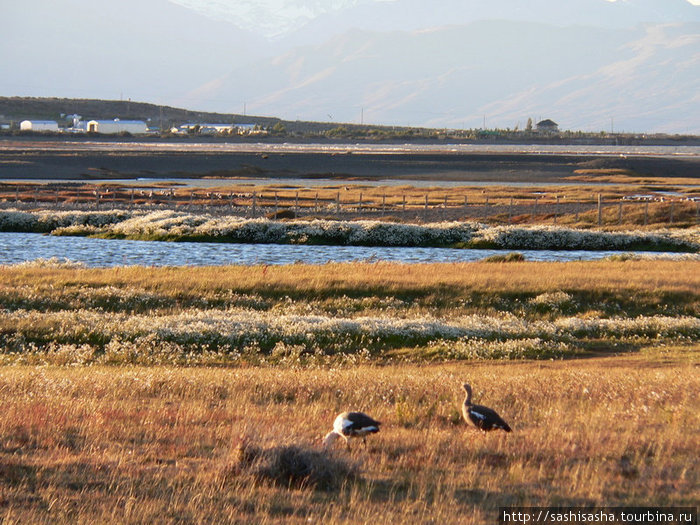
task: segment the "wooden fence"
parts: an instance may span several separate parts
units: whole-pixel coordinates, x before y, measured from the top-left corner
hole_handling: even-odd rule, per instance
[[[700,224],[700,199],[653,196],[605,198],[601,193],[574,197],[553,193],[528,195],[520,193],[509,196],[502,193],[490,195],[483,190],[471,196],[454,195],[448,190],[423,192],[414,188],[410,191],[382,194],[357,191],[304,190],[232,192],[219,192],[208,189],[146,190],[123,187],[102,187],[86,185],[74,188],[52,188],[48,185],[15,186],[0,188],[0,206],[5,208],[102,210],[118,208],[151,210],[173,209],[187,212],[274,218],[315,217],[346,219],[377,219],[427,222],[449,220],[476,220],[490,223],[511,224],[535,223],[608,225],[623,224]]]

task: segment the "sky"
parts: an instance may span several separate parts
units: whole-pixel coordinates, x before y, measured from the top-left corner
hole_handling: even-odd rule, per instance
[[[193,9],[210,17],[229,21],[247,29],[261,34],[269,38],[279,37],[296,28],[305,21],[311,20],[320,15],[349,7],[380,3],[392,3],[398,0],[169,0],[174,3]],[[691,4],[700,6],[700,0],[686,0]],[[624,2],[628,0],[606,0],[610,2]],[[522,0],[522,5],[527,5],[527,0]]]
[[[278,117],[285,119],[437,127],[523,127],[528,118],[552,118],[565,129],[588,131],[616,128],[625,131],[700,132],[700,9],[683,0],[619,0],[614,7],[603,0],[371,0],[91,0],[24,0],[20,2],[0,2],[0,18],[6,23],[4,36],[0,41],[0,71],[12,73],[0,76],[0,95],[79,98],[128,99],[196,110]]]

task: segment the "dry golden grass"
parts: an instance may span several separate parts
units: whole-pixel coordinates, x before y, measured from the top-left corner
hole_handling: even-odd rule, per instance
[[[384,262],[370,263],[332,263],[324,265],[255,266],[179,267],[121,267],[98,269],[70,269],[14,266],[3,268],[2,287],[7,290],[21,286],[32,286],[38,290],[84,287],[128,286],[171,295],[197,293],[207,297],[221,290],[326,294],[348,291],[388,294],[409,291],[428,293],[506,293],[510,292],[533,293],[562,290],[583,290],[640,294],[674,292],[696,295],[700,289],[700,262],[694,261],[645,260],[618,261],[553,262],[471,263],[405,264]]]
[[[0,519],[4,525],[26,523],[398,523],[495,523],[499,505],[697,505],[700,500],[698,451],[700,447],[700,381],[697,348],[651,350],[635,355],[572,361],[451,364],[416,366],[292,370],[284,369],[0,367]],[[306,451],[319,450],[319,438],[329,430],[336,412],[348,409],[362,409],[384,422],[381,433],[370,438],[367,449],[356,442],[349,453],[341,446],[330,453],[338,465],[357,466],[359,474],[338,488],[288,487],[270,483],[241,467],[242,443],[267,449],[292,444]],[[469,379],[475,388],[475,401],[497,409],[515,432],[482,435],[466,427],[459,417],[460,383]]]
[[[637,339],[633,353],[616,354],[620,339],[592,341],[607,357],[560,361],[467,362],[417,365],[272,367],[0,366],[0,523],[6,524],[241,523],[495,523],[499,506],[517,505],[697,505],[700,500],[700,383],[698,338],[690,336],[681,345],[665,339]],[[0,306],[7,312],[78,310],[150,313],[153,317],[192,308],[227,308],[234,304],[284,314],[301,311],[384,316],[494,314],[512,311],[535,319],[566,315],[589,317],[652,315],[697,316],[700,293],[700,263],[689,261],[604,261],[579,263],[494,263],[407,265],[389,263],[197,268],[114,268],[110,269],[2,267]],[[325,456],[319,445],[338,411],[362,409],[383,422],[382,432],[348,452],[341,445]],[[497,409],[515,432],[483,435],[470,429],[460,420],[461,384],[468,379],[474,387],[475,401]],[[572,312],[541,311],[528,300],[543,294],[564,292],[572,297]],[[290,477],[279,460],[300,462],[301,477]],[[17,328],[4,323],[0,340],[7,342]],[[316,477],[303,477],[305,468],[322,466]],[[39,327],[26,326],[26,335]]]

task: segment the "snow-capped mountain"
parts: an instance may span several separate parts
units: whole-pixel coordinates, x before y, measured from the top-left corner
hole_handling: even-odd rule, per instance
[[[272,39],[289,38],[292,43],[316,43],[352,29],[379,31],[412,31],[447,25],[463,25],[482,20],[504,20],[546,23],[559,26],[580,25],[614,28],[633,27],[642,23],[675,23],[700,21],[700,10],[686,0],[567,0],[441,0],[430,2],[423,0],[169,0],[212,18],[228,21],[245,30]]]
[[[375,4],[379,1],[395,1],[393,0],[170,0],[173,2],[215,19],[228,21],[243,29],[259,34],[268,38],[276,38],[287,34],[296,30],[322,15],[341,12],[363,5]]]

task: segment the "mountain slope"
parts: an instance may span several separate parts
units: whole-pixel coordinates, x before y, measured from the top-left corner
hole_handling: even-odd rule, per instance
[[[617,49],[630,39],[633,33],[579,28],[560,29],[542,25],[505,22],[482,22],[463,27],[451,27],[411,33],[376,33],[355,31],[332,40],[325,45],[304,47],[243,70],[235,70],[223,80],[218,88],[224,92],[235,89],[247,96],[252,111],[280,115],[293,120],[297,113],[318,120],[359,121],[363,110],[367,121],[415,125],[452,118],[468,120],[467,126],[476,126],[475,118],[481,123],[481,107],[539,82],[553,82],[585,70],[594,70],[607,64],[610,49]]]
[[[594,71],[568,77],[554,83],[523,91],[507,100],[495,101],[484,108],[485,112],[500,120],[511,120],[520,115],[553,115],[569,129],[660,132],[700,134],[700,27],[700,23],[648,27],[642,37],[624,47],[622,54],[611,60],[609,64]]]

